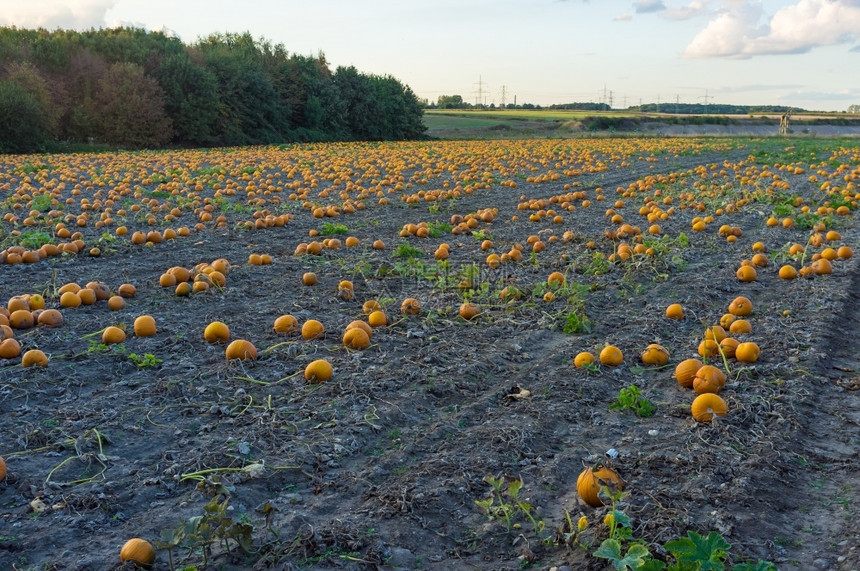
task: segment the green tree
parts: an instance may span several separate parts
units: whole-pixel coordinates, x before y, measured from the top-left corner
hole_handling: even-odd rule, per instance
[[[99,113],[98,131],[103,140],[113,145],[129,146],[135,148],[155,148],[163,146],[171,140],[171,122],[164,111],[163,91],[155,80],[145,75],[141,67],[133,63],[114,63],[98,82],[98,90],[93,98]]]
[[[174,140],[182,144],[205,146],[213,143],[218,129],[219,103],[216,79],[212,73],[193,63],[186,52],[169,56],[162,62],[155,76],[164,93],[164,108],[172,122],[174,133]]]
[[[348,138],[359,140],[370,140],[375,138],[374,119],[379,113],[376,102],[373,98],[371,84],[368,77],[359,73],[354,66],[348,67],[338,67],[334,75],[333,80],[345,108],[344,111],[347,134]]]
[[[0,153],[27,153],[41,151],[48,142],[50,131],[46,113],[36,96],[14,80],[0,81]]]
[[[285,140],[289,124],[282,103],[282,98],[261,65],[261,53],[249,33],[241,34],[213,35],[198,43],[196,47],[203,56],[206,68],[216,79],[219,97],[219,142],[223,144],[248,144],[271,143]]]
[[[437,100],[437,107],[440,109],[458,109],[465,108],[468,106],[463,100],[462,96],[458,95],[440,95]]]
[[[15,63],[8,66],[6,79],[16,82],[36,99],[44,116],[44,122],[48,130],[48,138],[54,138],[58,120],[57,110],[46,80],[35,66],[28,63]]]
[[[98,83],[107,71],[107,65],[102,58],[86,49],[80,49],[71,54],[69,66],[63,75],[57,80],[65,85],[68,98],[59,110],[60,122],[59,134],[60,138],[81,142],[85,142],[99,135],[98,130],[97,119],[99,115],[93,95],[98,91]]]

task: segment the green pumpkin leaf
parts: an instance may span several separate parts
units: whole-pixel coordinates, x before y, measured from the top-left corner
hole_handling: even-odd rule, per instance
[[[679,562],[690,562],[699,563],[699,568],[703,571],[722,571],[724,566],[721,560],[725,558],[731,546],[718,532],[710,532],[706,538],[693,531],[688,531],[687,537],[671,541],[665,544],[665,548],[676,557]]]
[[[596,557],[608,559],[615,569],[622,571],[626,571],[627,569],[636,570],[640,569],[646,564],[646,560],[651,556],[647,548],[641,544],[635,543],[628,549],[627,554],[622,557],[621,550],[621,543],[614,539],[606,539],[601,545],[593,554]]]

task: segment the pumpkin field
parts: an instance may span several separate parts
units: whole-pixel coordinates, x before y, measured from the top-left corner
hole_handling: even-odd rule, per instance
[[[622,138],[341,143],[146,152],[0,156],[0,569],[172,569],[859,569],[857,457],[860,446],[860,280],[856,215],[860,191],[860,140],[833,138]]]

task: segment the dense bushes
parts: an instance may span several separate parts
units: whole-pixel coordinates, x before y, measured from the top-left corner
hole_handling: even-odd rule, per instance
[[[163,33],[127,28],[81,32],[0,28],[0,152],[32,152],[62,142],[81,143],[94,141],[129,148],[160,147],[168,144],[187,146],[236,145],[298,141],[363,140],[399,140],[420,138],[425,130],[420,102],[411,90],[392,77],[363,74],[351,67],[331,71],[322,53],[315,57],[290,54],[283,47],[243,34],[213,35],[187,46]]]

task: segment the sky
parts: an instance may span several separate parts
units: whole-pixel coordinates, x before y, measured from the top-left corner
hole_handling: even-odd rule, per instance
[[[391,75],[410,87],[419,98],[434,102],[442,95],[461,95],[466,102],[490,104],[529,103],[544,106],[556,103],[603,102],[620,109],[644,103],[665,104],[668,112],[674,103],[775,105],[821,111],[845,111],[851,104],[860,104],[860,0],[399,0],[0,0],[0,26],[78,29],[125,26],[172,32],[188,45],[213,33],[246,32],[302,55],[324,54],[333,72],[338,66],[352,66],[366,74]]]

